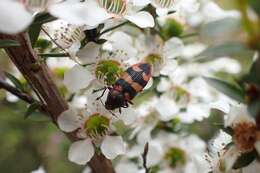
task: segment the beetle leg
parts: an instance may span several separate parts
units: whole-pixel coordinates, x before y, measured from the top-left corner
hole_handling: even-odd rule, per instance
[[[129,106],[127,102],[126,101],[124,106],[123,104],[123,108],[128,108]]]
[[[107,88],[106,86],[104,89],[103,87],[103,91],[101,95],[102,96],[97,97],[96,100],[100,100],[104,95],[105,92]]]
[[[128,100],[128,103],[132,105],[135,104],[130,100]]]

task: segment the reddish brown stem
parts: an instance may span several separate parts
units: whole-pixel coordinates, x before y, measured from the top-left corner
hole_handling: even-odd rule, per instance
[[[49,70],[45,64],[40,62],[40,60],[37,56],[32,48],[28,35],[25,33],[14,35],[8,35],[0,34],[0,39],[7,39],[14,40],[20,43],[20,46],[14,47],[10,47],[5,49],[10,58],[15,65],[23,75],[39,98],[42,104],[46,105],[46,112],[51,116],[54,123],[56,124],[58,116],[64,111],[68,108],[67,102],[65,100],[58,91],[57,87],[53,81]],[[88,163],[94,173],[115,173],[114,169],[113,169],[111,161],[105,158],[102,154],[100,155],[95,154],[94,158]],[[77,140],[74,133],[68,133],[67,136],[73,141]]]

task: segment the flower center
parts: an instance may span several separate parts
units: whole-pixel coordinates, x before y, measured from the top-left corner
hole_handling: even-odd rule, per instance
[[[108,118],[97,113],[90,116],[85,123],[85,131],[88,136],[92,138],[96,138],[102,136],[103,136],[107,133],[109,126],[109,120]]]
[[[145,57],[145,62],[155,65],[153,64],[161,64],[163,61],[162,57],[160,55],[156,54],[149,54],[149,55]]]
[[[234,128],[234,137],[233,135],[235,145],[239,148],[238,149],[242,151],[243,152],[249,152],[253,150],[254,149],[254,145],[257,139],[257,128],[255,124],[253,123],[244,122],[237,124]]]
[[[104,79],[104,81],[107,85],[111,85],[114,84],[118,77],[122,74],[123,70],[120,66],[120,63],[114,60],[103,60],[99,61],[96,67],[95,74],[98,79]]]
[[[185,164],[187,160],[186,156],[185,151],[182,150],[182,149],[175,147],[173,147],[169,149],[166,153],[164,157],[165,157],[165,158],[169,163],[172,168],[175,168],[176,166],[183,165]]]
[[[155,4],[162,8],[168,8],[172,6],[174,1],[175,0],[154,0]]]
[[[184,104],[189,102],[190,98],[190,95],[188,91],[181,87],[177,86],[176,85],[173,89],[173,96],[176,102],[183,103],[184,103]]]
[[[122,15],[126,10],[126,1],[124,0],[99,0],[100,5],[104,8],[110,13],[116,14],[118,15]]]

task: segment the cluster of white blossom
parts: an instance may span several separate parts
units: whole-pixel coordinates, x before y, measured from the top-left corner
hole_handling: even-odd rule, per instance
[[[142,155],[145,144],[149,142],[149,148],[147,156],[147,166],[160,173],[169,173],[174,172],[185,173],[232,172],[239,170],[232,170],[234,164],[238,157],[244,153],[255,149],[260,153],[259,135],[256,131],[255,122],[249,115],[245,106],[219,92],[213,88],[204,80],[203,76],[213,76],[219,72],[234,74],[241,72],[241,66],[239,62],[229,57],[224,56],[212,61],[202,62],[195,61],[195,57],[205,50],[209,46],[198,39],[189,40],[179,31],[197,31],[200,25],[226,18],[240,18],[240,13],[236,11],[225,11],[212,1],[208,0],[78,0],[61,1],[57,0],[0,0],[0,32],[12,34],[25,30],[33,20],[36,15],[42,12],[47,12],[58,19],[43,25],[44,31],[40,37],[53,42],[53,48],[57,48],[69,56],[62,58],[48,58],[47,63],[50,68],[65,68],[63,83],[67,90],[67,95],[73,94],[69,109],[61,114],[58,119],[59,128],[65,132],[76,131],[79,140],[71,144],[68,154],[69,160],[78,164],[86,164],[93,156],[96,150],[100,151],[109,159],[113,159],[119,156],[115,163],[117,173],[144,173]],[[96,90],[113,85],[122,72],[132,65],[144,61],[152,64],[152,76],[143,92],[133,100],[134,104],[127,108],[122,109],[122,114],[116,110],[112,112],[105,109],[104,104],[108,92],[99,100],[95,100],[102,94]],[[232,136],[222,131],[213,139],[208,144],[196,135],[183,132],[170,132],[165,129],[169,123],[191,124],[209,118],[212,109],[217,109],[225,114],[225,126],[233,130]],[[238,171],[249,173],[259,170],[260,165],[257,160]],[[180,29],[171,35],[164,30],[166,25]],[[91,38],[86,31],[92,31],[95,30],[97,38]],[[154,13],[148,10],[148,7],[154,9]],[[231,147],[226,146],[231,143]]]

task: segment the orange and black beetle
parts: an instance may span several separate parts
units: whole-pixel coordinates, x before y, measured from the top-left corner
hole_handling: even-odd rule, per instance
[[[108,110],[113,110],[117,108],[119,108],[119,112],[121,113],[121,107],[126,108],[129,106],[128,103],[132,104],[131,100],[140,92],[143,90],[143,89],[147,84],[151,77],[151,65],[147,63],[139,63],[133,65],[127,69],[117,81],[111,86],[113,87],[105,87],[103,92],[101,96],[96,99],[100,99],[103,96],[106,89],[109,89],[109,91],[106,102],[105,103],[105,108]]]

